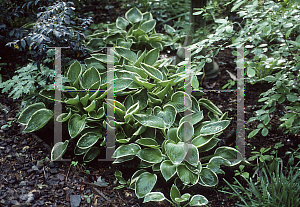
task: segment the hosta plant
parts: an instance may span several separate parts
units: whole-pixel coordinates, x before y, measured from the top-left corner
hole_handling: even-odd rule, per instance
[[[83,161],[88,162],[96,158],[101,150],[105,150],[106,140],[106,128],[114,128],[116,149],[113,155],[115,165],[135,159],[140,160],[139,168],[128,181],[128,187],[134,189],[138,198],[144,198],[144,202],[165,200],[167,196],[153,190],[159,175],[166,181],[174,179],[174,184],[171,189],[170,197],[174,206],[183,203],[193,206],[207,205],[207,199],[201,195],[192,196],[188,194],[181,195],[179,190],[186,186],[191,186],[199,184],[205,186],[215,186],[218,182],[217,174],[225,172],[220,169],[221,165],[231,166],[239,164],[243,160],[241,154],[236,149],[228,147],[218,147],[210,156],[200,157],[200,153],[209,153],[214,149],[219,141],[218,137],[231,122],[227,119],[227,113],[224,113],[210,101],[204,98],[196,99],[194,95],[200,96],[204,94],[199,92],[190,95],[184,91],[191,81],[185,82],[186,75],[184,66],[176,66],[170,65],[172,59],[159,59],[159,48],[142,49],[135,52],[128,48],[117,46],[113,48],[114,54],[114,99],[107,99],[109,81],[106,66],[109,57],[105,54],[96,53],[90,58],[85,59],[85,65],[75,62],[71,65],[65,75],[70,81],[68,85],[62,87],[69,92],[63,93],[61,101],[65,109],[61,115],[57,117],[57,121],[65,122],[69,135],[63,142],[55,143],[51,153],[51,158],[53,162],[63,156],[70,142],[75,142],[76,146],[74,150],[74,155],[83,155]],[[26,108],[19,117],[18,121],[26,126],[23,132],[33,132],[45,126],[47,122],[53,118],[53,112],[47,109],[43,103],[36,103]],[[54,101],[54,89],[49,91],[43,90],[38,94]],[[114,120],[107,122],[107,116],[105,112],[109,109],[114,109]],[[139,16],[139,12],[134,9],[127,12],[126,16],[131,22],[136,21],[129,14],[134,11],[134,17]],[[208,121],[203,121],[204,117],[203,111],[200,106],[209,110]],[[121,184],[127,184],[121,176],[117,174]],[[95,41],[89,45],[95,48],[99,43]],[[186,109],[192,113],[187,116],[183,116]],[[141,21],[135,25],[142,26],[145,22]],[[191,72],[194,79],[196,70]]]
[[[156,21],[149,12],[143,13],[138,9],[134,7],[127,11],[124,18],[122,17],[118,17],[115,23],[109,24],[107,27],[107,31],[102,31],[96,30],[93,34],[88,36],[87,38],[89,41],[86,46],[90,51],[95,52],[99,51],[104,49],[100,47],[113,46],[121,46],[132,50],[133,51],[143,50],[145,47],[149,50],[153,48],[157,48],[161,51],[166,43],[166,35],[161,34],[155,32]]]

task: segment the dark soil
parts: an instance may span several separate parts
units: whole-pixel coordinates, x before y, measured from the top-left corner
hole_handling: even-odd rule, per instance
[[[76,166],[68,162],[49,162],[50,154],[53,143],[53,134],[49,131],[41,131],[37,133],[24,134],[21,127],[13,121],[11,126],[0,130],[0,206],[129,206],[171,206],[166,202],[142,204],[142,199],[138,200],[132,190],[124,189],[116,190],[112,189],[118,185],[114,176],[116,170],[121,170],[125,179],[129,179],[135,170],[133,162],[127,164],[115,166],[108,162],[100,162],[94,161],[85,165],[79,162]],[[255,147],[257,151],[260,147],[270,148],[280,141],[284,144],[279,153],[280,157],[285,159],[284,154],[291,147],[295,149],[300,142],[299,136],[283,135],[283,131],[277,130],[280,123],[279,118],[283,112],[280,105],[271,119],[272,129],[265,138],[259,134],[251,139],[246,138],[246,158],[251,157],[251,150]],[[208,92],[204,97],[210,100],[231,118],[231,124],[221,136],[221,145],[235,147],[237,101],[237,95],[235,91],[222,92],[214,91]],[[213,188],[194,187],[188,192],[205,195],[209,202],[209,206],[213,207],[228,206],[234,206],[237,199],[216,190],[224,189],[226,185],[222,178],[232,182],[235,168],[223,168],[227,175],[219,175],[219,185]],[[204,89],[211,90],[219,90],[231,79],[227,71],[236,74],[234,59],[230,49],[219,52],[216,60],[220,67],[220,73],[218,77],[205,82]],[[259,109],[258,101],[260,93],[269,89],[271,85],[265,84],[245,85],[245,128],[252,130],[256,128],[258,121],[248,124],[247,120],[254,115],[254,111]],[[20,107],[20,100],[13,100],[5,94],[0,94],[1,107],[5,107],[9,113],[0,113],[0,127],[15,119],[16,114]],[[100,17],[113,22],[120,15],[124,14],[126,10],[118,9],[116,2],[110,2],[116,9],[114,13],[101,7],[97,7]],[[107,182],[107,186],[100,187],[91,184],[101,176]],[[167,192],[170,187],[158,185],[155,186]],[[251,168],[247,166],[246,171],[251,172]],[[246,130],[246,135],[251,131]]]

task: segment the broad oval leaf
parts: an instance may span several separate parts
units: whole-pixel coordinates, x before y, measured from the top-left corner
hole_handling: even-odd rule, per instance
[[[141,138],[137,140],[136,143],[137,143],[144,146],[153,148],[157,148],[159,147],[158,143],[153,139],[151,138]]]
[[[176,166],[172,164],[173,163],[169,160],[166,160],[162,162],[160,166],[160,170],[162,174],[162,175],[167,182],[171,177],[173,177],[175,175],[176,171]]]
[[[18,122],[24,125],[27,125],[29,121],[29,120],[35,112],[41,109],[42,109],[46,108],[44,103],[40,102],[38,103],[36,103],[28,106],[23,110],[18,119]]]
[[[151,192],[145,195],[143,203],[149,202],[153,201],[158,202],[165,200],[165,197],[163,193],[159,192]]]
[[[141,65],[145,72],[153,79],[157,81],[163,81],[164,79],[163,75],[161,71],[155,68],[154,67],[144,63],[141,63]]]
[[[139,10],[135,7],[133,8],[132,8],[125,13],[125,16],[128,21],[133,24],[139,22],[143,19],[143,15],[140,10]]]
[[[163,159],[161,151],[159,149],[151,148],[144,148],[146,149],[142,149],[137,153],[137,157],[138,157],[142,160],[149,163],[160,163],[162,160]]]
[[[199,154],[198,150],[194,145],[190,144],[188,144],[188,151],[186,155],[185,160],[186,161],[190,164],[196,167],[198,166],[199,158]]]
[[[140,29],[141,29],[147,33],[151,31],[151,30],[155,28],[156,22],[156,20],[152,19],[153,20],[149,20],[143,23],[140,27]]]
[[[222,111],[209,100],[204,98],[200,98],[202,99],[199,99],[198,103],[200,104],[198,105],[202,105],[206,108],[213,113],[218,115],[222,115],[223,114]]]
[[[71,81],[72,86],[75,86],[76,88],[76,84],[79,80],[79,77],[82,72],[82,69],[80,63],[76,60],[69,68],[67,74],[68,79],[72,80]]]
[[[174,165],[177,165],[181,163],[184,159],[187,152],[187,151],[185,151],[185,144],[186,146],[186,150],[187,150],[187,144],[183,143],[185,142],[178,142],[177,144],[171,143],[167,143],[166,146],[166,153],[167,155]]]
[[[24,132],[28,133],[31,132],[36,131],[46,125],[53,116],[53,112],[51,110],[47,109],[40,109],[33,113],[33,114],[29,120],[27,125],[23,131]]]
[[[129,61],[134,62],[137,60],[137,56],[136,53],[135,53],[130,50],[126,48],[115,48],[115,50],[118,54],[124,58]]]
[[[68,130],[71,138],[73,138],[77,136],[84,128],[86,123],[85,119],[86,115],[84,116],[83,114],[82,118],[79,114],[73,114],[69,120],[68,125]]]
[[[172,105],[176,108],[177,112],[183,112],[192,105],[192,101],[190,95],[182,91],[176,91],[171,97],[171,102],[167,103]]]
[[[182,122],[180,126],[178,128],[177,132],[177,136],[182,140],[186,142],[190,140],[193,137],[194,133],[194,128],[192,124],[190,122],[186,121],[184,122]]]
[[[231,162],[231,166],[238,164],[243,160],[242,154],[236,149],[229,147],[223,146],[225,147],[220,147],[216,149],[214,155],[216,156],[220,156],[226,159]]]
[[[72,114],[70,109],[69,112],[70,113],[63,113],[58,116],[56,120],[58,122],[64,122],[68,120],[71,116]]]
[[[151,50],[146,54],[145,58],[144,63],[148,65],[152,65],[158,60],[159,54],[159,50],[160,49],[156,48]]]
[[[76,146],[74,150],[74,154],[80,156],[78,155],[82,155],[86,153],[88,149],[82,149]]]
[[[198,176],[191,172],[184,164],[181,164],[176,167],[176,169],[177,173],[180,179],[183,183],[185,185],[191,184],[194,185],[198,182]]]
[[[159,106],[155,106],[153,110],[154,115],[159,117],[163,119],[165,126],[163,127],[167,128],[170,128],[173,124],[175,120],[177,112],[176,111],[175,107],[171,105],[168,104],[163,107],[163,112],[162,110]]]
[[[170,197],[173,202],[175,202],[176,197],[177,198],[180,198],[181,196],[181,195],[176,185],[173,184],[170,191]]]
[[[143,114],[135,114],[131,115],[133,116],[135,120],[136,120],[144,126],[146,126],[154,128],[164,129],[164,122],[162,118],[156,116]]]
[[[207,168],[203,167],[200,173],[199,180],[199,184],[204,185],[202,186],[207,186],[211,187],[217,185],[218,183],[218,178],[216,174],[211,169]]]
[[[87,89],[91,89],[91,85],[92,86],[97,82],[101,83],[100,82],[100,78],[101,78],[99,73],[97,69],[93,67],[90,68],[84,72],[81,78],[81,84],[82,88]]]
[[[95,159],[100,153],[100,148],[96,147],[91,147],[85,154],[83,157],[83,161],[85,162],[89,162]]]
[[[150,193],[154,186],[155,186],[157,179],[157,175],[149,173],[150,172],[145,172],[145,173],[140,174],[135,184],[135,192],[137,197],[140,198],[144,197],[146,194]]]
[[[190,206],[204,206],[208,204],[208,200],[202,195],[194,195],[191,199],[189,203]]]
[[[132,155],[136,155],[139,151],[141,149],[139,145],[135,144],[129,144],[127,145],[122,145],[116,149],[112,157],[114,158],[118,158],[127,156]]]
[[[129,25],[129,22],[125,19],[122,17],[118,17],[116,21],[116,27],[122,30],[126,30],[127,25]]]
[[[53,147],[51,151],[51,161],[55,161],[61,158],[66,151],[69,141],[69,140],[64,141],[66,142],[57,142]]]
[[[86,149],[92,147],[102,136],[98,134],[91,132],[89,132],[80,137],[77,143],[77,147],[78,147],[82,149]]]
[[[222,131],[229,125],[230,121],[226,120],[222,120],[224,121],[219,121],[211,123],[208,124],[203,126],[200,131],[200,135],[205,136],[209,135],[216,134]]]

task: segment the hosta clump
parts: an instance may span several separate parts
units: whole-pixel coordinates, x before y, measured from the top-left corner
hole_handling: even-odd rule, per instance
[[[217,173],[223,173],[219,165],[231,166],[238,164],[242,159],[240,153],[233,148],[225,147],[218,148],[211,157],[199,159],[199,153],[211,150],[217,145],[218,137],[229,124],[227,113],[223,113],[213,104],[209,100],[202,98],[197,101],[195,97],[184,92],[185,87],[184,80],[184,67],[171,66],[169,59],[158,60],[159,49],[146,50],[135,53],[125,48],[115,48],[115,81],[114,89],[116,100],[107,100],[107,70],[93,67],[83,68],[77,61],[70,66],[66,75],[70,81],[70,85],[63,88],[69,91],[79,89],[87,89],[92,91],[63,93],[62,103],[65,104],[67,111],[58,117],[58,121],[64,122],[68,120],[68,131],[71,139],[62,142],[56,143],[51,154],[51,159],[55,160],[62,156],[66,150],[68,143],[73,141],[77,143],[73,153],[83,156],[84,161],[92,161],[99,153],[102,146],[104,150],[107,123],[105,113],[108,107],[114,107],[115,113],[115,121],[110,121],[108,127],[115,127],[115,140],[118,147],[114,153],[115,163],[121,163],[137,157],[141,160],[140,167],[144,169],[137,171],[130,180],[130,187],[135,190],[139,199],[145,197],[144,202],[165,199],[160,192],[151,192],[156,182],[157,176],[162,175],[166,181],[173,177],[177,177],[176,182],[188,186],[199,184],[206,186],[215,186],[218,182]],[[26,108],[19,117],[18,121],[26,126],[24,132],[36,131],[45,125],[53,116],[53,112],[45,108],[44,103],[37,103]],[[181,196],[175,184],[171,191],[171,197],[174,202],[190,201],[190,205],[204,204],[208,201],[201,195],[192,196],[191,200],[189,195]],[[105,65],[107,61],[106,54],[92,54],[99,64]],[[209,110],[210,121],[203,121],[203,112],[200,108],[200,104]],[[53,100],[54,96],[54,90],[50,91],[41,90],[40,95]],[[184,117],[185,106],[191,106],[192,115]]]
[[[113,46],[119,46],[127,48],[133,51],[143,50],[145,47],[149,50],[153,48],[157,48],[161,51],[166,43],[165,40],[167,35],[160,34],[155,31],[156,20],[153,19],[152,14],[148,12],[144,13],[134,7],[126,12],[125,18],[119,16],[115,23],[109,24],[106,31],[101,31],[97,30],[91,35],[86,38],[90,40],[89,41],[86,46],[90,51],[95,52],[99,51],[103,48],[100,47]]]

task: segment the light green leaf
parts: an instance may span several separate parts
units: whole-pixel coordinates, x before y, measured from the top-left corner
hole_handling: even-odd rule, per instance
[[[85,134],[80,137],[77,143],[77,147],[81,148],[82,149],[86,149],[91,147],[103,136],[98,136],[100,135],[95,133],[89,132]]]
[[[180,179],[183,183],[185,185],[191,184],[194,185],[198,182],[198,176],[191,172],[184,164],[181,164],[176,167],[176,169],[177,173]],[[201,173],[203,171],[202,169]]]
[[[167,181],[172,177],[175,175],[176,171],[176,166],[172,164],[173,163],[169,160],[166,160],[162,162],[160,166],[160,170],[165,180]]]
[[[35,112],[41,109],[46,108],[44,103],[40,102],[38,103],[37,103],[27,106],[22,112],[19,116],[18,121],[20,123],[24,125],[27,125],[30,119]]]
[[[143,19],[143,15],[140,10],[139,10],[135,7],[133,8],[132,8],[125,13],[125,16],[128,21],[133,24],[139,22]]]
[[[64,141],[66,142],[57,142],[53,147],[51,151],[51,161],[55,161],[61,158],[66,151],[69,141],[69,140]]]
[[[95,159],[100,153],[100,148],[96,147],[91,147],[85,154],[83,157],[83,161],[85,162],[89,162]]]
[[[122,157],[122,158],[126,156],[132,155],[136,155],[140,149],[141,149],[139,145],[135,144],[129,144],[127,145],[122,145],[116,149],[112,157],[114,158],[118,158]]]
[[[211,134],[216,134],[222,131],[229,125],[230,121],[226,120],[222,120],[224,121],[219,121],[211,123],[205,125],[201,128],[200,133],[202,136],[213,135]]]
[[[203,168],[202,169],[200,173],[199,180],[199,184],[204,185],[202,186],[207,186],[211,187],[217,185],[218,183],[218,178],[216,174],[210,169],[205,167]]]
[[[160,49],[156,48],[151,50],[146,54],[144,61],[144,63],[151,66],[158,60],[159,54],[159,50]]]
[[[129,22],[125,19],[122,17],[118,17],[116,21],[116,27],[122,30],[126,30],[127,25],[129,25]]]
[[[167,143],[166,146],[166,153],[167,155],[174,165],[177,165],[181,163],[184,159],[187,152],[187,144],[183,143],[185,142],[178,142],[177,144],[171,143]],[[186,148],[185,146],[186,145]]]
[[[155,28],[156,22],[156,20],[152,19],[153,20],[149,20],[143,23],[140,27],[140,29],[141,29],[147,33],[151,31],[151,30]]]
[[[208,204],[208,201],[204,196],[200,195],[194,195],[191,199],[189,203],[190,206],[204,206]]]
[[[190,122],[184,121],[186,122],[182,122],[181,124],[178,128],[177,132],[177,136],[182,140],[186,142],[187,142],[192,138],[194,134],[194,130],[193,126]]]
[[[164,122],[162,118],[156,116],[143,114],[133,114],[134,119],[135,119],[140,123],[145,126],[151,127],[154,128],[164,129]]]
[[[163,75],[159,70],[151,66],[144,63],[141,63],[141,65],[145,72],[152,78],[157,81],[161,81],[164,80]]]
[[[144,146],[154,148],[159,148],[160,144],[159,146],[158,144],[154,139],[150,138],[141,138],[137,140],[136,139],[136,143],[137,143]]]
[[[134,62],[137,60],[137,56],[136,53],[135,53],[130,50],[126,48],[115,48],[115,50],[118,54],[124,58],[129,61]]]
[[[165,197],[163,193],[159,192],[151,192],[147,194],[146,195],[144,198],[143,204],[144,203],[152,201],[159,202],[165,200]]]
[[[150,193],[156,183],[157,179],[157,175],[149,173],[150,172],[145,172],[140,175],[139,176],[136,182],[135,186],[135,192],[137,197],[140,198],[144,197],[146,194]]]
[[[83,115],[82,117],[78,114],[73,114],[69,120],[68,123],[68,130],[71,138],[73,138],[77,136],[84,128],[86,123],[85,119],[86,115]]]
[[[181,196],[181,195],[176,185],[173,184],[170,191],[170,197],[173,202],[177,202],[175,200],[176,198],[180,198]]]
[[[155,106],[153,110],[154,115],[158,117],[162,118],[165,124],[164,127],[166,128],[170,128],[173,124],[175,120],[176,116],[176,110],[174,106],[168,104],[163,107],[163,112],[159,106]]]
[[[151,148],[145,148],[141,150],[137,153],[137,157],[138,157],[142,160],[149,163],[160,163],[162,160],[163,159],[161,151],[159,149]]]
[[[53,112],[51,110],[47,109],[40,109],[36,111],[32,114],[32,115],[28,122],[28,124],[23,131],[24,132],[28,133],[31,132],[36,131],[46,125],[53,116]]]

